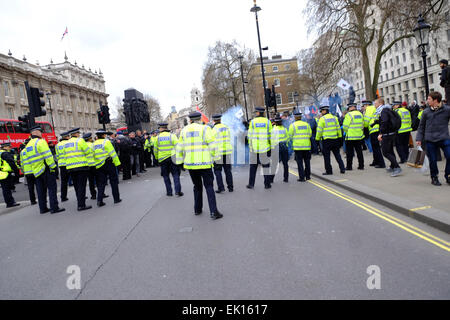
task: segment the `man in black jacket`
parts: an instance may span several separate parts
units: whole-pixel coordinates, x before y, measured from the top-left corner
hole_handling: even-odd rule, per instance
[[[438,92],[431,92],[428,97],[427,101],[430,108],[424,109],[417,133],[416,140],[417,145],[422,146],[425,142],[426,146],[427,154],[430,164],[430,173],[432,180],[432,184],[439,187],[441,184],[438,179],[439,172],[437,164],[437,160],[439,149],[443,149],[446,160],[445,175],[446,182],[450,185],[450,138],[448,126],[450,119],[450,106],[442,104],[442,95]]]
[[[123,175],[123,180],[127,180],[131,179],[131,167],[130,163],[131,143],[130,139],[127,136],[123,135],[119,135],[116,140],[119,150],[119,158],[121,163]]]
[[[0,184],[2,189],[4,200],[8,208],[9,208],[21,205],[16,202],[12,195],[12,188],[15,178],[19,176],[19,170],[16,165],[13,156],[10,152],[11,148],[11,143],[4,143],[1,145],[0,156]],[[12,177],[12,171],[15,174]]]
[[[391,162],[390,168],[386,169],[388,173],[391,173],[391,177],[395,177],[399,175],[402,171],[396,159],[394,151],[394,146],[397,132],[392,127],[391,123],[391,119],[394,115],[392,109],[390,105],[385,105],[384,99],[380,98],[375,101],[375,106],[377,110],[376,114],[379,116],[379,120],[374,123],[380,125],[380,127],[378,139],[381,143],[381,147],[383,155],[386,158]]]
[[[450,97],[450,68],[448,65],[448,60],[444,59],[440,61],[440,66],[442,70],[441,75],[440,82],[440,86],[444,88],[445,92],[445,98],[447,102],[449,101]]]
[[[131,144],[131,150],[130,154],[132,173],[133,175],[137,175],[137,177],[139,177],[139,173],[141,173],[140,166],[140,159],[139,155],[141,148],[143,151],[143,148],[139,138],[137,138],[135,132],[131,132],[129,135],[130,140]]]

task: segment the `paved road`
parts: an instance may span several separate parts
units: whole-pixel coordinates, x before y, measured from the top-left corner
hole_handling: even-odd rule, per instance
[[[450,299],[450,236],[335,188],[331,189],[319,182],[298,183],[292,174],[290,184],[284,184],[278,175],[273,190],[263,190],[262,177],[258,177],[255,191],[247,190],[248,168],[236,168],[235,173],[235,192],[218,195],[218,205],[225,218],[215,221],[210,220],[207,206],[202,216],[194,216],[192,183],[185,172],[182,181],[185,196],[181,198],[165,197],[162,180],[157,169],[129,183],[120,183],[123,202],[115,206],[108,197],[106,207],[77,214],[73,191],[69,193],[71,200],[64,204],[68,212],[58,215],[38,215],[36,207],[26,207],[12,212],[4,211],[0,216],[0,299]],[[69,265],[80,266],[82,290],[68,290],[65,284],[70,275],[66,272]],[[368,266],[377,265],[381,272],[381,290],[368,290]],[[390,214],[392,218],[387,218],[382,214]]]

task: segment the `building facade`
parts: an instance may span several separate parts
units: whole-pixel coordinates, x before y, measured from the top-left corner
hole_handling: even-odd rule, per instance
[[[263,57],[263,61],[265,73],[266,87],[272,89],[273,84],[275,87],[277,106],[277,111],[281,112],[289,110],[290,112],[296,106],[295,93],[299,91],[298,86],[298,62],[296,57],[289,59],[283,59],[280,54],[269,59],[268,57]],[[252,108],[265,105],[264,100],[264,92],[262,80],[261,67],[260,59],[258,59],[256,63],[252,64],[249,74],[249,107]]]
[[[100,103],[106,104],[108,95],[105,89],[105,82],[102,72],[87,70],[82,66],[78,66],[77,62],[73,64],[69,62],[66,55],[63,63],[55,64],[51,63],[45,66],[28,63],[25,58],[21,59],[14,58],[11,53],[7,55],[0,54],[0,118],[15,119],[29,112],[28,102],[24,82],[28,81],[30,86],[39,88],[46,93],[50,93],[51,109],[47,96],[45,96],[47,115],[37,119],[43,121],[53,122],[56,135],[73,128],[80,127],[83,132],[92,132],[101,127],[98,123],[97,111]]]

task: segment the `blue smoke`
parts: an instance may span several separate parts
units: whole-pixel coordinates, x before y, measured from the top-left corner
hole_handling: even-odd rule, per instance
[[[248,146],[245,145],[245,139],[247,132],[245,126],[243,122],[244,121],[243,110],[241,106],[235,106],[227,110],[222,116],[222,123],[229,127],[231,132],[231,139],[234,153],[232,159],[234,165],[242,165],[248,162],[247,156],[248,152]],[[240,112],[243,115],[239,115]]]

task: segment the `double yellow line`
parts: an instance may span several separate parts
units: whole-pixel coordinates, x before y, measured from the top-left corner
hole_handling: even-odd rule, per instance
[[[344,200],[351,203],[360,208],[390,223],[420,238],[439,247],[440,248],[450,253],[450,243],[426,232],[425,231],[410,224],[404,221],[392,216],[382,211],[367,204],[349,196],[342,193],[330,187],[316,181],[311,180],[308,182]],[[290,173],[298,177],[298,174],[290,170]]]

